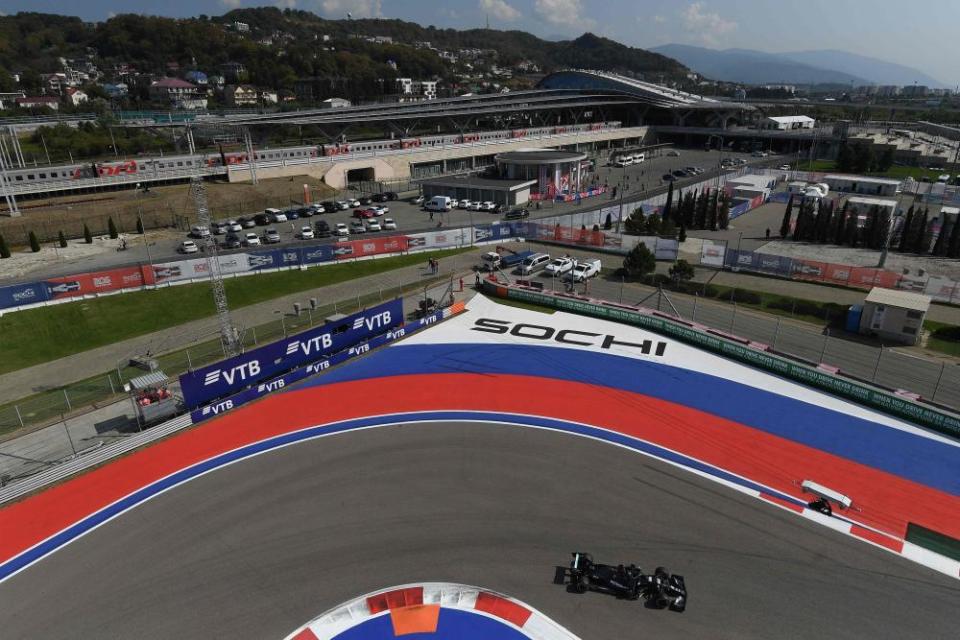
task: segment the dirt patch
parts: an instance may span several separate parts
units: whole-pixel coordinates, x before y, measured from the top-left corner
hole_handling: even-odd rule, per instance
[[[56,240],[59,231],[63,231],[67,238],[82,238],[84,224],[96,236],[108,234],[108,220],[112,218],[120,232],[131,233],[136,231],[138,215],[142,218],[145,229],[173,228],[183,230],[188,229],[196,215],[188,183],[154,187],[147,192],[131,189],[120,191],[24,200],[19,203],[23,216],[16,218],[0,217],[0,231],[12,248],[27,246],[29,231],[34,231],[42,243]],[[318,179],[307,176],[261,180],[258,185],[212,181],[206,183],[209,207],[214,218],[225,218],[254,213],[268,207],[285,207],[303,200],[303,184],[309,185],[313,198],[326,197],[335,192]]]

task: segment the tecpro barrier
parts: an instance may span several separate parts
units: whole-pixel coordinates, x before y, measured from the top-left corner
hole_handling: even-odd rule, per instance
[[[671,318],[660,313],[619,304],[507,285],[488,279],[483,281],[483,291],[495,296],[538,304],[563,310],[638,326],[682,341],[686,343],[857,402],[930,428],[955,438],[960,438],[960,417],[854,380],[844,378],[766,351],[764,347],[755,347],[706,332],[707,328]]]
[[[187,408],[195,408],[214,399],[223,397],[252,384],[341,351],[402,324],[403,320],[402,299],[396,299],[247,352],[243,354],[182,374],[179,380]]]

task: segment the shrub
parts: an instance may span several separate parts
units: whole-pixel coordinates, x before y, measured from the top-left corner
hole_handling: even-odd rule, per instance
[[[117,239],[119,234],[115,223],[112,217],[108,217],[108,231],[110,239]]]
[[[87,225],[85,223],[83,227],[83,232],[84,240],[86,244],[92,244],[93,241],[91,233]]]
[[[35,253],[40,252],[41,249],[39,241],[34,231],[31,230],[28,235],[30,250]]]
[[[4,237],[1,233],[0,236],[0,259],[11,258],[11,253]]]
[[[64,234],[62,230],[58,232],[58,241],[59,245],[61,248],[65,248],[68,246],[67,241]]]
[[[762,297],[756,292],[739,289],[734,289],[732,295],[733,301],[742,304],[760,305],[762,302]]]
[[[138,234],[143,235],[145,232],[143,223],[141,218],[139,216],[136,223],[136,230]]]
[[[952,325],[938,328],[932,332],[932,337],[942,340],[949,341],[960,342],[960,326]]]

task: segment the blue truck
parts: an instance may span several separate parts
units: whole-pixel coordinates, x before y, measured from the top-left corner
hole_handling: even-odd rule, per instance
[[[517,252],[500,249],[508,254],[504,255],[498,252],[488,252],[481,255],[481,263],[478,268],[479,271],[485,271],[490,272],[498,270],[509,270],[519,265],[527,258],[535,254],[533,251],[523,251]]]

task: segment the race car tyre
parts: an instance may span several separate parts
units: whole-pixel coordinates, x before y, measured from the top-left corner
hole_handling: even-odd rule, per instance
[[[584,575],[579,578],[576,584],[576,592],[582,594],[587,592],[589,587],[589,581],[588,576]]]

